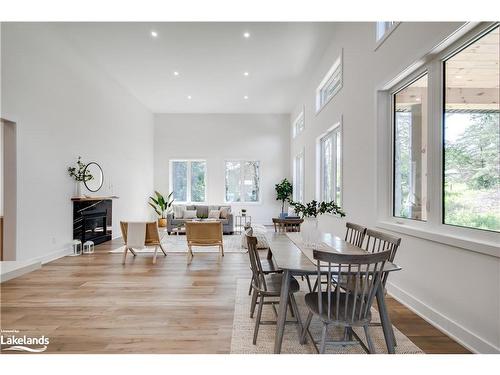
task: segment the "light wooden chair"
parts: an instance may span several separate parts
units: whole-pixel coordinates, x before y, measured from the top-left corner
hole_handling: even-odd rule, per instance
[[[390,256],[390,250],[371,254],[362,255],[340,254],[313,250],[313,255],[317,263],[317,271],[318,277],[327,269],[327,277],[326,290],[323,290],[323,283],[319,284],[318,291],[306,294],[305,301],[309,311],[301,337],[301,341],[303,345],[308,334],[317,350],[321,354],[325,352],[327,331],[329,325],[344,327],[344,336],[343,340],[328,342],[339,345],[360,344],[368,353],[375,353],[375,348],[372,341],[369,329],[371,318],[371,307],[376,293],[382,282],[382,278],[384,274],[383,269]],[[313,316],[317,316],[323,325],[319,350],[314,339],[308,329],[312,320]],[[341,280],[346,278],[351,279],[356,288],[341,289],[333,280]],[[364,327],[368,348],[363,342],[351,327]],[[350,339],[351,335],[355,336],[357,342]]]
[[[185,223],[188,248],[188,263],[191,263],[194,256],[192,249],[192,246],[218,246],[220,251],[220,255],[224,257],[223,236],[223,224],[219,221],[209,221],[199,222],[195,221],[189,222],[189,221]]]
[[[146,226],[145,239],[145,246],[155,246],[155,249],[153,257],[153,264],[157,263],[156,262],[158,246],[166,257],[167,254],[161,243],[160,236],[158,230],[157,222],[155,221],[153,222],[145,222]],[[125,243],[125,247],[123,259],[123,263],[125,265],[126,257],[129,250],[135,257],[137,254],[133,248],[128,246],[127,239],[128,226],[128,222],[120,221],[120,226],[122,234],[123,239]]]

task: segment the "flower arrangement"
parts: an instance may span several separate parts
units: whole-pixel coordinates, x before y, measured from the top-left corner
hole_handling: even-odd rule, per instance
[[[86,164],[81,161],[81,156],[78,156],[78,158],[75,166],[68,167],[68,172],[70,176],[71,177],[77,182],[83,182],[92,180],[94,178],[86,168]]]
[[[322,214],[329,213],[339,215],[343,218],[346,214],[334,201],[328,202],[317,202],[315,199],[310,202],[305,204],[299,202],[295,202],[291,201],[290,205],[294,208],[295,212],[301,216],[301,218],[311,218],[309,217],[317,218],[317,216]]]

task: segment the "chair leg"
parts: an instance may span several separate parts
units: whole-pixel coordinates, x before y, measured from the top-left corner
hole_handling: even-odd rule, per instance
[[[126,260],[126,257],[128,252],[128,248],[125,246],[124,254],[123,255],[122,264],[125,264]]]
[[[309,312],[304,325],[303,327],[302,334],[300,340],[300,344],[302,344],[303,345],[306,341],[306,336],[313,316],[312,312],[309,311]]]
[[[188,249],[188,264],[190,264],[194,256],[194,254],[193,254],[191,246],[189,244]]]
[[[371,336],[369,330],[369,326],[368,324],[364,326],[364,329],[367,342],[370,355],[371,354],[375,354],[376,352],[374,345],[372,341]]]
[[[254,313],[256,304],[257,302],[258,294],[257,290],[254,289],[252,297],[251,305],[250,318],[253,318]]]
[[[254,333],[253,341],[253,345],[256,345],[257,337],[261,319],[263,304],[264,306],[264,297],[262,294],[259,300],[259,305],[256,319]]]
[[[316,280],[312,289],[312,292],[315,292],[318,286],[318,278],[316,278]]]
[[[166,255],[167,257],[167,254],[165,250],[162,245],[163,244],[159,244],[159,246],[165,257]]]
[[[223,244],[221,244],[220,247],[220,249],[222,257],[224,257],[224,251]]]
[[[313,292],[311,285],[311,284],[310,280],[309,275],[304,276],[306,277],[306,279],[308,286],[310,292]]]
[[[322,331],[322,335],[321,339],[319,353],[324,355],[326,346],[326,341],[327,329],[328,327],[326,323],[324,323],[323,326]]]
[[[158,247],[159,246],[155,246],[155,248],[153,258],[153,264],[157,263],[156,262]]]
[[[294,317],[295,317],[294,308],[293,310],[292,302],[290,297],[291,297],[291,293],[289,298],[288,301],[288,305],[290,309],[291,316]]]
[[[248,295],[250,296],[252,293],[252,288],[253,276],[250,282]]]

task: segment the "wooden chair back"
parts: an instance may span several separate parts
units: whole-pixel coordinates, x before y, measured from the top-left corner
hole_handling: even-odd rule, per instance
[[[396,254],[401,242],[401,238],[396,237],[388,234],[373,230],[369,229],[366,232],[366,242],[364,246],[362,246],[364,249],[372,253],[376,253],[384,251],[390,251],[390,256],[388,260],[392,263],[394,261]],[[384,287],[388,277],[388,273],[385,273],[382,280]]]
[[[146,222],[146,226],[145,243],[146,246],[153,245],[158,245],[161,243],[156,220],[152,222]],[[128,222],[124,221],[120,221],[120,227],[123,239],[126,245],[127,241]]]
[[[223,227],[221,221],[206,222],[208,221],[200,222],[193,221],[185,223],[186,231],[186,235],[188,244],[192,244],[211,245],[221,244],[223,240]]]
[[[313,250],[313,256],[317,261],[317,272],[318,280],[327,269],[326,295],[321,282],[318,287],[318,307],[320,315],[326,314],[329,321],[341,321],[354,325],[359,322],[367,321],[374,298],[382,280],[384,266],[390,255],[390,250],[372,254],[360,255],[342,254]],[[340,280],[349,278],[354,288],[343,289],[334,284],[333,280]]]
[[[252,272],[252,284],[255,289],[262,291],[267,291],[267,288],[265,279],[265,275],[263,271],[262,264],[257,249],[257,238],[247,233],[246,235],[248,250],[250,261],[250,265]]]
[[[348,222],[346,224],[346,228],[345,241],[355,245],[356,246],[361,247],[363,243],[367,228],[360,225]]]

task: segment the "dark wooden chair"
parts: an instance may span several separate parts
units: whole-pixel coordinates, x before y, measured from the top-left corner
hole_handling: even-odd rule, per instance
[[[327,276],[326,289],[321,283],[317,291],[306,294],[305,301],[309,311],[301,336],[301,344],[305,342],[307,333],[311,339],[317,351],[321,354],[325,352],[327,331],[329,325],[344,327],[344,337],[342,341],[328,341],[332,344],[346,345],[359,343],[368,353],[375,353],[375,349],[370,335],[369,326],[371,319],[371,308],[377,290],[382,282],[384,265],[391,255],[390,250],[380,252],[372,254],[361,255],[339,254],[314,250],[313,255],[317,262],[317,271],[318,277],[327,269]],[[317,317],[323,324],[319,350],[309,330],[313,316]],[[346,277],[354,282],[355,288],[343,290],[332,280],[341,280]],[[352,327],[363,327],[366,336],[367,346],[352,329]],[[357,341],[350,340],[351,334]]]
[[[346,225],[345,241],[361,248],[367,231],[367,228],[357,224],[347,222]],[[313,287],[312,291],[315,291],[317,287],[318,279],[317,279]]]
[[[264,304],[271,304],[275,314],[277,316],[275,304],[279,304],[279,297],[281,293],[282,274],[277,273],[267,274],[263,272],[261,260],[257,250],[257,238],[246,234],[252,274],[252,285],[253,293],[252,297],[251,316],[252,317],[257,303],[258,306],[253,339],[253,344],[256,344],[260,324],[276,324],[276,321],[261,321],[262,311]],[[292,278],[290,285],[289,299],[290,303],[289,306],[293,315],[297,321],[287,321],[301,324],[300,317],[294,296],[294,293],[299,291],[299,286],[298,281]]]

